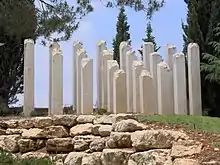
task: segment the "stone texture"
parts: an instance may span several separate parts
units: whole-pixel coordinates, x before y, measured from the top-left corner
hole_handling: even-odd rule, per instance
[[[51,126],[53,125],[53,121],[51,117],[36,117],[32,119],[33,121],[34,127],[38,128],[42,128],[46,127]]]
[[[86,154],[83,156],[81,165],[102,165],[101,160],[101,154],[103,153],[99,152],[95,152],[97,153],[87,154]]]
[[[22,134],[25,129],[14,129],[8,128],[9,129],[5,130],[5,133],[8,135],[21,134]]]
[[[49,154],[41,152],[27,152],[29,153],[25,153],[21,155],[21,159],[28,159],[33,158],[40,159],[49,158]]]
[[[24,153],[37,150],[41,148],[45,147],[45,141],[41,140],[37,139],[39,140],[24,139],[20,139],[19,141],[18,139],[19,151],[22,153]]]
[[[146,126],[145,125],[140,123],[135,120],[131,119],[126,119],[128,120],[122,120],[118,122],[114,123],[112,127],[113,127],[112,130],[116,132],[133,132],[138,130],[142,130],[146,128]]]
[[[34,126],[34,121],[29,119],[22,119],[18,121],[18,128],[29,129],[29,128],[33,128]]]
[[[56,138],[52,139],[48,139],[46,145],[46,150],[49,152],[57,153],[64,152],[72,152],[74,148],[73,141],[72,143],[72,138]]]
[[[45,136],[43,136],[42,131],[43,133],[43,129],[34,128],[27,130],[23,130],[22,134],[22,138],[31,139],[41,138],[45,138]]]
[[[107,147],[110,148],[131,148],[132,146],[131,137],[131,133],[125,132],[112,132],[110,135],[110,139],[109,137],[106,143]]]
[[[93,121],[97,118],[95,116],[91,115],[79,115],[77,118],[77,122],[81,124],[92,123],[93,123]]]
[[[56,125],[60,125],[68,127],[72,127],[76,125],[77,123],[76,118],[77,120],[77,116],[75,115],[56,115],[54,116],[53,117],[53,123]]]
[[[131,50],[131,48],[129,44],[129,41],[124,41],[122,42],[121,42],[119,47],[120,61],[120,69],[124,70],[126,72],[127,71],[126,68],[126,56],[127,52]]]
[[[7,120],[3,122],[6,124],[7,128],[17,128],[18,124],[18,120],[10,119],[12,120]],[[1,124],[0,126],[1,128]]]
[[[40,131],[40,136],[47,138],[57,138],[68,137],[69,135],[68,131],[65,127],[61,126],[52,126],[48,127],[45,127],[41,133]]]
[[[154,53],[154,46],[152,42],[144,42],[143,45],[143,60],[144,66],[146,70],[150,71],[150,54],[153,53]]]
[[[177,49],[175,45],[169,44],[167,44],[166,47],[166,57],[165,61],[168,65],[171,70],[173,69],[173,64],[174,62],[173,59],[174,61],[173,56],[176,52],[177,54]]]
[[[75,126],[70,129],[70,136],[75,137],[73,136],[80,135],[87,135],[92,133],[93,125],[89,123],[85,124],[80,124]]]
[[[184,159],[175,159],[173,163],[173,165],[200,165],[200,164],[197,160],[182,158]]]
[[[6,135],[6,130],[2,129],[0,129],[0,135]]]
[[[8,151],[13,152],[11,153],[17,152],[19,151],[18,140],[21,138],[20,135],[1,135],[0,138],[0,148],[1,148]]]
[[[102,125],[101,127],[100,125],[98,132],[99,130],[99,135],[101,135],[103,137],[109,136],[112,130],[112,126],[110,125]]]
[[[102,151],[105,147],[105,145],[107,138],[101,138],[94,140],[91,142],[89,147],[92,152],[97,152]]]
[[[64,162],[64,165],[81,165],[82,163],[82,159],[85,154],[86,153],[80,152],[72,152],[68,154]]]

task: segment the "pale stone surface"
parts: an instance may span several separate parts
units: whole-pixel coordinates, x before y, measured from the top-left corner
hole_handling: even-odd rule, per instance
[[[82,159],[82,164],[80,165],[102,165],[101,161],[101,157],[102,153],[100,152],[95,152],[97,153],[85,154]]]
[[[82,161],[82,159],[85,153],[81,152],[72,152],[68,154],[64,162],[64,165],[81,165]]]
[[[126,72],[127,71],[126,68],[126,55],[129,50],[131,50],[131,48],[128,41],[125,41],[121,42],[119,47],[120,57],[120,69],[124,70]]]
[[[21,140],[17,140],[19,141],[17,142],[19,146],[19,151],[22,153],[33,151],[40,149],[44,147],[45,147],[45,142],[44,140],[36,139],[38,140],[26,139],[19,139]]]
[[[18,128],[28,129],[34,127],[34,123],[33,120],[27,119],[24,118],[24,119],[19,120],[18,123]]]
[[[53,121],[51,117],[36,117],[32,119],[33,121],[34,127],[38,128],[42,128],[46,127],[51,126],[53,125]]]
[[[143,152],[139,152],[131,155],[128,162],[128,165],[143,165],[141,164],[146,163],[150,165],[172,165],[172,161],[170,156],[169,155],[170,150],[168,149],[154,149],[156,150],[152,150]]]
[[[140,88],[139,77],[141,73],[141,72],[144,68],[144,65],[142,61],[133,61],[132,68],[132,74],[133,90],[133,112],[135,113],[139,113],[140,111]]]
[[[127,112],[133,112],[133,88],[132,73],[132,67],[133,61],[137,60],[137,56],[135,55],[135,51],[131,51],[131,50],[127,52],[126,57],[126,77],[127,93]]]
[[[143,69],[140,75],[140,109],[141,113],[145,114],[152,115],[157,113],[156,109],[157,105],[156,98],[157,96],[154,84],[153,85],[153,80],[152,76],[151,76],[149,71]]]
[[[49,158],[49,154],[41,152],[36,152],[38,151],[34,152],[29,152],[21,155],[21,159],[28,159],[33,158],[40,159]]]
[[[166,47],[166,60],[165,61],[168,65],[171,70],[173,69],[173,56],[176,52],[177,54],[177,49],[175,45],[171,44],[167,44]]]
[[[74,146],[72,142],[72,138],[56,138],[52,139],[48,139],[46,145],[46,150],[49,152],[57,153],[62,152],[72,152],[74,148]]]
[[[0,135],[6,135],[6,130],[0,129]]]
[[[51,114],[54,115],[59,115],[63,114],[63,57],[61,49],[54,49],[52,53],[52,78],[51,87],[52,85],[51,92],[51,101],[52,99],[51,106]]]
[[[158,94],[157,89],[158,91],[157,82],[157,63],[158,65],[161,61],[162,63],[162,57],[157,53],[154,53],[150,54],[150,73],[153,79],[153,84],[155,89],[156,97],[156,108],[155,110],[158,114],[158,96],[157,96]]]
[[[138,130],[142,130],[146,128],[147,127],[143,124],[138,122],[138,121],[132,119],[128,119],[126,120],[122,120],[113,124],[112,126],[112,130],[116,132],[133,132]]]
[[[87,135],[92,133],[93,125],[89,123],[85,124],[80,124],[75,126],[70,129],[70,136],[75,137],[73,136],[80,135]]]
[[[187,115],[187,103],[186,86],[186,76],[185,61],[185,57],[183,53],[178,53],[173,55],[173,76],[174,94],[174,108],[175,114],[180,115]]]
[[[24,101],[23,110],[24,116],[30,116],[30,114],[33,110],[34,112],[34,41],[31,39],[26,39],[24,42]]]
[[[97,49],[97,75],[96,73],[97,77],[97,108],[100,109],[102,104],[102,91],[103,75],[103,50],[107,50],[107,47],[106,42],[101,40],[101,41],[98,42]]]
[[[50,127],[45,127],[42,132],[39,133],[41,137],[50,138],[57,138],[68,137],[69,135],[68,130],[63,126],[48,126]]]
[[[99,135],[101,135],[103,137],[109,136],[112,130],[112,126],[110,125],[103,125],[99,127]]]
[[[108,148],[131,148],[132,146],[131,137],[131,133],[129,132],[111,132],[110,137],[107,141],[106,144]]]
[[[81,114],[81,102],[82,86],[81,88],[82,84],[81,80],[82,68],[82,60],[83,58],[87,58],[88,57],[86,53],[85,49],[79,49],[77,52],[77,57],[76,61],[77,69],[77,73],[76,78],[77,76],[76,80],[77,78],[77,89],[76,94],[77,104],[76,111],[77,109],[77,114]]]
[[[143,45],[143,60],[144,66],[147,71],[150,71],[150,54],[153,53],[154,53],[154,46],[152,42],[144,42]]]
[[[7,120],[7,121],[4,121],[4,124],[7,126],[7,128],[16,128],[18,126],[18,120],[14,120],[15,119]],[[1,124],[0,124],[1,125]],[[1,126],[0,127],[1,127]]]
[[[83,58],[85,59],[82,59],[81,82],[81,108],[80,113],[83,114],[92,114],[93,112],[93,60],[88,58]]]
[[[99,139],[93,140],[90,144],[89,148],[90,148],[91,151],[96,152],[102,151],[105,147],[106,139],[107,138],[101,138]]]
[[[202,115],[201,90],[201,85],[200,66],[200,52],[198,44],[194,43],[190,43],[188,46],[188,75],[189,93],[189,111],[190,115]]]
[[[56,115],[54,116],[53,117],[53,121],[54,125],[61,125],[67,127],[72,127],[76,125],[77,123],[76,118],[77,120],[77,116],[75,115]]]
[[[107,65],[107,96],[108,94],[107,98],[108,100],[107,111],[112,113],[113,111],[113,80],[114,72],[119,69],[119,66],[117,61],[115,60],[108,60]]]
[[[174,113],[174,100],[173,83],[173,77],[172,72],[168,65],[164,62],[162,62],[158,64],[157,70],[158,92],[158,114],[163,115],[173,115]]]
[[[77,122],[81,124],[89,123],[93,123],[93,122],[96,118],[96,116],[92,115],[81,115],[77,117]]]
[[[51,96],[52,89],[52,84],[51,86],[52,80],[52,63],[53,59],[52,61],[53,54],[52,54],[55,48],[56,49],[60,49],[60,46],[58,42],[53,42],[49,47],[49,95],[48,110],[48,115],[51,115],[51,109],[52,95]]]
[[[175,159],[173,163],[173,165],[200,165],[200,164],[197,160],[184,158],[177,158],[179,159]]]
[[[9,128],[4,132],[8,135],[19,134],[22,134],[24,129],[14,129]]]
[[[8,151],[13,152],[11,153],[17,152],[19,151],[19,147],[17,141],[18,143],[18,140],[22,137],[19,135],[1,135],[0,138],[0,148],[1,148]]]
[[[77,51],[83,48],[83,44],[79,41],[75,41],[73,44],[73,110],[76,110],[77,104],[77,94],[76,96],[77,90]]]
[[[135,151],[131,149],[104,149],[102,153],[102,157],[101,158],[103,165],[126,165],[128,164],[128,160],[131,154],[133,154]]]
[[[107,109],[108,107],[108,86],[107,88],[108,83],[107,85],[108,79],[108,60],[113,60],[113,51],[108,50],[104,50],[103,53],[103,73],[102,88],[102,104],[101,106],[103,109]]]
[[[27,130],[23,130],[22,135],[23,139],[24,138],[30,139],[43,138],[41,135],[41,134],[43,131],[43,129],[33,128]]]
[[[126,78],[126,74],[123,70],[119,69],[114,73],[113,82],[113,111],[115,114],[120,113],[125,113],[127,110],[127,105],[126,107],[127,99],[127,95]]]

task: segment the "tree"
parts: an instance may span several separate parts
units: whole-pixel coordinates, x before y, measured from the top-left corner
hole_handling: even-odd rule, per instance
[[[161,48],[159,47],[158,47],[156,43],[155,38],[153,35],[153,30],[151,24],[151,22],[149,22],[147,23],[146,32],[146,37],[141,40],[144,42],[152,42],[154,45],[154,51],[156,52]],[[143,49],[142,51],[143,47],[142,45],[141,48],[141,49],[138,50],[141,55],[142,61],[143,59]]]
[[[111,44],[113,44],[114,60],[118,61],[119,65],[120,63],[120,58],[119,58],[120,56],[119,51],[120,43],[124,41],[129,41],[130,39],[129,29],[130,27],[128,24],[127,20],[127,16],[126,16],[124,7],[121,7],[118,17],[118,20],[116,26],[116,35],[114,39],[113,38],[113,43]]]
[[[188,9],[187,18],[187,24],[182,24],[183,29],[184,33],[183,37],[184,43],[184,48],[183,50],[187,57],[187,46],[190,42],[194,42],[199,44],[200,48],[200,59],[202,64],[210,64],[210,59],[207,58],[207,54],[213,55],[213,57],[218,57],[214,49],[212,44],[210,42],[214,43],[214,42],[219,40],[219,36],[215,36],[215,29],[220,19],[220,10],[219,12],[220,2],[217,0],[205,0],[201,1],[195,0],[185,0]],[[207,77],[209,74],[207,69],[201,68],[201,77],[202,97],[202,101],[203,111],[207,109],[210,116],[220,116],[220,110],[219,112],[220,104],[220,85],[216,81],[214,82],[207,79]]]

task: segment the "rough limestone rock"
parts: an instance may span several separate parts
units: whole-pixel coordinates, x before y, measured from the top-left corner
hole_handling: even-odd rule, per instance
[[[136,120],[135,115],[131,114],[125,114],[121,113],[123,114],[116,114],[114,118],[114,122],[118,122],[122,120],[124,120],[131,119]],[[113,113],[112,115],[114,115]]]
[[[118,132],[133,132],[139,130],[143,130],[147,127],[145,125],[140,123],[135,120],[131,119],[126,119],[128,120],[122,120],[118,122],[114,123],[112,127],[113,127],[113,131]]]
[[[92,115],[80,115],[79,117],[78,115],[77,122],[81,124],[89,123],[93,123],[93,121],[94,121],[96,117]]]
[[[8,128],[8,123],[7,125],[6,121],[0,121],[0,128]]]
[[[77,120],[77,116],[75,115],[56,115],[53,117],[53,121],[54,125],[60,125],[68,127],[72,127],[76,125],[77,123],[76,118]]]
[[[34,121],[30,119],[22,119],[18,121],[18,128],[29,129],[34,127]]]
[[[100,135],[99,132],[99,128],[103,125],[99,124],[95,124],[97,125],[93,125],[92,132],[93,135]]]
[[[25,129],[13,129],[9,128],[6,130],[6,134],[9,135],[20,134],[21,135]]]
[[[80,152],[72,152],[68,154],[64,162],[64,165],[81,165],[82,163],[82,159],[85,154],[86,153]]]
[[[41,152],[29,152],[21,155],[21,159],[26,159],[33,158],[40,159],[45,158],[49,158],[49,154]]]
[[[112,126],[110,125],[102,125],[101,127],[100,125],[98,132],[99,130],[99,134],[103,137],[109,136],[112,130]]]
[[[132,133],[131,137],[132,145],[137,151],[145,151],[151,149],[164,149],[171,148],[173,143],[181,139],[184,140],[188,138],[189,137],[185,134],[177,131],[163,130],[146,130],[144,131],[137,131],[133,133]]]
[[[201,152],[203,145],[202,143],[191,140],[185,140],[187,141],[183,141],[175,142],[172,147],[171,152],[171,156],[174,158],[179,158],[183,157],[190,156],[197,154],[199,154]]]
[[[11,119],[13,120],[7,120],[3,122],[7,125],[7,128],[16,128],[18,126],[18,122],[19,121],[15,120]]]
[[[200,165],[200,164],[197,160],[189,159],[181,158],[183,159],[180,158],[178,158],[174,160],[173,165]]]
[[[19,135],[1,135],[0,138],[0,148],[11,152],[14,153],[19,151],[18,140],[22,137]]]
[[[91,142],[89,147],[92,152],[97,152],[102,151],[105,147],[105,145],[107,138],[99,138],[101,139],[97,139]]]
[[[55,138],[51,139],[48,139],[46,145],[46,150],[49,152],[55,153],[66,152],[72,152],[74,150],[74,146],[72,140],[72,138]]]
[[[42,135],[43,129],[36,128],[32,128],[30,129],[26,130],[28,129],[23,129],[22,136],[22,138],[31,139],[41,138],[45,138],[46,137]]]
[[[2,129],[0,129],[0,135],[6,135],[6,130]]]
[[[93,125],[89,123],[85,124],[80,124],[75,126],[70,129],[70,136],[73,137],[77,135],[85,135],[92,134]]]
[[[45,127],[41,133],[40,131],[40,135],[42,135],[42,137],[49,138],[58,138],[67,137],[69,136],[68,131],[65,127],[61,126],[48,126],[50,127]]]
[[[113,132],[110,134],[110,138],[107,140],[106,144],[108,148],[130,148],[132,147],[131,134],[132,133],[126,132]]]
[[[151,165],[172,165],[172,161],[170,155],[169,157],[170,150],[166,149],[155,149],[157,150],[152,150],[143,152],[139,152],[131,155],[128,162],[128,165],[142,165],[143,163]]]
[[[21,139],[19,140],[18,141],[19,149],[21,153],[23,153],[37,150],[42,148],[45,147],[45,142],[44,140],[36,139],[38,140],[25,139]]]
[[[53,124],[53,121],[51,117],[36,117],[32,119],[33,121],[34,127],[37,128],[44,128],[50,126],[54,125]]]
[[[104,165],[126,165],[128,164],[128,160],[131,154],[132,155],[135,151],[131,149],[104,149],[102,153],[101,159],[103,164]]]
[[[95,152],[97,153],[85,154],[82,159],[82,164],[80,165],[102,165],[101,161],[101,157],[102,153],[100,152]]]

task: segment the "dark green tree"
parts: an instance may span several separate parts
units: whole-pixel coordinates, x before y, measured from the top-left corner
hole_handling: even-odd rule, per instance
[[[116,35],[114,39],[113,38],[113,43],[111,44],[113,44],[114,60],[118,61],[119,65],[120,64],[120,60],[119,56],[120,58],[119,49],[120,43],[124,41],[129,41],[130,39],[129,29],[130,27],[128,24],[127,20],[127,16],[126,16],[124,7],[121,7],[118,17],[118,20],[116,26]]]
[[[146,31],[146,37],[141,40],[144,42],[152,42],[154,45],[154,51],[156,52],[161,48],[157,46],[155,38],[153,35],[153,31],[150,20],[147,24]],[[141,59],[143,60],[143,53],[142,48],[143,48],[141,45],[141,49],[138,50],[141,55]]]
[[[187,5],[188,10],[187,17],[187,23],[182,25],[184,33],[183,37],[184,43],[184,48],[183,50],[187,57],[187,46],[190,42],[194,42],[199,44],[200,48],[200,59],[202,64],[209,64],[210,59],[207,58],[207,54],[213,55],[213,57],[217,57],[216,55],[215,49],[213,49],[213,44],[209,44],[219,40],[219,36],[215,35],[215,31],[216,27],[219,22],[220,18],[220,13],[219,9],[220,5],[220,1],[216,0],[205,0],[201,1],[195,0],[184,0]],[[203,111],[208,111],[208,115],[213,116],[220,116],[220,85],[215,81],[210,81],[207,77],[209,74],[207,68],[205,70],[202,66],[201,71],[201,77],[202,97],[202,101]]]

